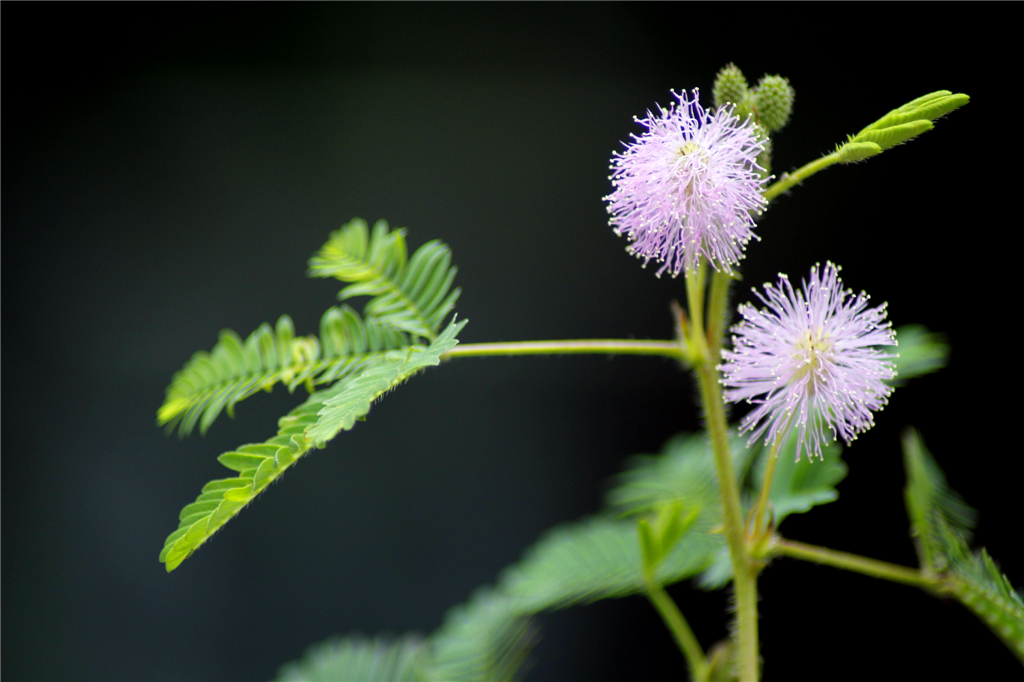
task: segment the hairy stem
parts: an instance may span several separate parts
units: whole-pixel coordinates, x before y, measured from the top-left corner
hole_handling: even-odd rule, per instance
[[[645,589],[648,597],[671,632],[687,661],[691,679],[697,682],[706,681],[709,671],[709,663],[695,635],[675,603],[663,588],[650,580],[646,580]]]
[[[682,352],[679,344],[674,341],[615,339],[589,339],[584,340],[530,341],[469,344],[460,344],[443,355],[442,358],[464,357],[577,354],[639,355],[659,356],[682,359]]]
[[[694,315],[694,307],[702,309],[704,290],[703,269],[695,273],[687,272],[686,284],[691,311],[692,329],[691,336],[703,356],[695,364],[708,433],[711,441],[723,505],[724,529],[733,569],[738,640],[739,673],[741,682],[755,682],[759,679],[758,662],[758,622],[756,598],[756,568],[749,559],[745,542],[739,491],[730,451],[725,413],[716,367],[717,359],[710,356],[703,327],[703,316]]]
[[[759,537],[763,531],[764,525],[764,519],[766,512],[775,470],[778,458],[778,447],[782,438],[776,438],[772,445],[769,453],[761,489],[756,505],[753,533],[755,537]]]
[[[710,358],[711,362],[717,365],[719,362],[726,324],[728,293],[733,277],[730,273],[716,270],[712,278],[707,314],[708,328],[707,332]]]
[[[776,182],[771,185],[763,192],[763,195],[769,202],[783,192],[800,183],[807,178],[839,161],[839,154],[834,152],[807,164],[791,174],[785,174]]]
[[[860,573],[869,576],[921,588],[930,591],[938,591],[942,589],[940,579],[926,575],[919,570],[853,554],[776,537],[771,546],[771,552],[776,555],[784,556]]]

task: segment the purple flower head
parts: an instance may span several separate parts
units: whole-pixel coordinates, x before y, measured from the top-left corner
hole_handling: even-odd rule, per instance
[[[896,374],[894,365],[878,346],[895,345],[895,336],[886,317],[885,305],[868,309],[868,296],[843,289],[834,264],[828,262],[822,270],[816,265],[801,290],[795,291],[785,275],[780,275],[779,285],[766,284],[764,295],[754,290],[767,309],[758,310],[746,303],[737,310],[744,319],[733,327],[733,351],[723,351],[722,383],[726,388],[724,399],[733,402],[743,400],[758,405],[742,420],[741,431],[752,430],[751,443],[766,433],[766,444],[786,437],[792,427],[798,429],[797,460],[805,446],[809,457],[820,456],[826,427],[831,430],[831,441],[839,435],[849,444],[860,433],[873,426],[873,412],[884,406],[892,389],[883,382]]]
[[[624,234],[633,242],[627,249],[647,263],[652,259],[663,263],[656,274],[660,276],[667,268],[675,277],[684,268],[693,269],[703,254],[716,268],[728,271],[739,261],[755,225],[751,212],[761,213],[767,203],[760,192],[767,178],[762,178],[756,158],[765,147],[750,119],[742,121],[734,115],[731,104],[710,115],[698,102],[698,91],[694,88],[692,98],[672,92],[679,102],[637,121],[648,129],[619,153],[614,153],[611,162],[613,193],[605,197],[615,234]]]

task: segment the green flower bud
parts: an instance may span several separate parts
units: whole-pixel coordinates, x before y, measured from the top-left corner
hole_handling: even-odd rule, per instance
[[[764,76],[752,93],[756,112],[761,124],[770,132],[778,131],[786,125],[791,114],[794,98],[794,90],[787,80],[780,76]]]
[[[756,160],[758,165],[764,169],[761,173],[761,177],[767,177],[771,175],[773,146],[772,141],[763,127],[759,124],[755,126],[759,136],[763,141],[763,147],[762,152],[758,155]]]
[[[748,86],[745,78],[740,70],[731,62],[717,73],[713,88],[713,97],[716,108],[720,108],[728,103],[732,103],[738,107],[745,101],[748,95]]]

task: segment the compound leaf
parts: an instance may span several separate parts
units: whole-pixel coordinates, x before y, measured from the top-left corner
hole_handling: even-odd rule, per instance
[[[535,644],[537,630],[528,617],[523,615],[516,607],[514,600],[489,588],[482,588],[475,593],[467,604],[457,606],[449,611],[441,628],[430,637],[432,661],[424,678],[436,682],[504,682],[521,678],[526,657]]]
[[[522,561],[506,569],[499,580],[499,590],[515,600],[516,608],[523,613],[535,613],[543,610],[563,608],[572,604],[637,593],[644,589],[642,570],[640,541],[635,520],[596,517],[556,528],[548,532],[529,550]],[[696,575],[708,566],[719,546],[724,544],[724,538],[690,531],[679,541],[657,569],[654,577],[661,584],[670,584]]]
[[[451,289],[457,269],[451,265],[451,253],[446,245],[437,240],[426,243],[408,259],[404,229],[390,230],[385,220],[378,221],[370,234],[366,222],[354,219],[331,235],[328,241],[310,261],[309,275],[315,277],[333,277],[350,284],[339,293],[339,299],[344,300],[357,296],[372,296],[364,312],[395,328],[430,341],[436,338],[442,323],[454,306],[460,294],[460,288]]]
[[[279,670],[277,682],[337,682],[345,680],[364,682],[417,682],[424,679],[422,670],[430,656],[424,641],[416,636],[408,635],[397,640],[379,636],[372,639],[356,636],[329,640],[311,647],[301,660],[287,664]]]
[[[312,391],[315,386],[330,383],[359,370],[375,359],[382,358],[390,351],[410,347],[410,340],[405,333],[371,316],[364,320],[348,306],[329,309],[321,319],[319,340],[314,336],[295,336],[293,323],[287,315],[280,317],[274,331],[266,324],[262,325],[243,342],[234,331],[225,330],[211,352],[197,352],[173,378],[158,414],[158,424],[173,429],[176,425],[181,436],[187,435],[198,424],[203,434],[224,409],[232,416],[235,404],[261,390],[269,390],[280,381],[291,391],[304,384]]]
[[[340,431],[352,428],[357,418],[365,416],[371,404],[387,391],[425,367],[439,364],[441,354],[457,344],[455,336],[466,323],[453,321],[429,348],[415,347],[390,353],[367,364],[363,369],[325,390],[314,394],[304,403],[280,420],[278,434],[264,443],[246,445],[220,456],[221,465],[238,472],[237,478],[214,481],[205,486],[198,500],[183,510],[178,528],[167,539],[159,558],[171,572],[271,483],[278,478],[303,455],[313,448],[321,448]]]

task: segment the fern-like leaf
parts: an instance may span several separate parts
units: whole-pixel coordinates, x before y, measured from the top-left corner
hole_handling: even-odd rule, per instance
[[[524,560],[504,571],[499,582],[499,590],[516,600],[516,609],[525,614],[566,607],[578,603],[638,593],[644,589],[640,543],[636,522],[630,519],[594,518],[552,529],[528,551]],[[669,584],[697,575],[709,565],[724,540],[721,536],[695,532],[691,529],[678,543],[658,567],[654,578],[661,584]]]
[[[908,481],[904,492],[911,526],[923,571],[944,577],[944,591],[953,595],[989,627],[1024,664],[1024,602],[984,548],[976,552],[970,550],[969,543],[976,520],[976,512],[949,486],[943,473],[927,448],[918,432],[910,428],[903,434],[903,452]]]
[[[422,671],[429,658],[429,652],[423,640],[411,634],[395,640],[380,636],[370,639],[356,636],[329,640],[311,647],[301,660],[284,665],[278,673],[277,682],[333,682],[348,681],[371,682],[416,682],[424,679]]]
[[[456,336],[466,323],[453,320],[428,348],[411,347],[403,351],[392,351],[381,361],[376,362],[357,374],[351,376],[325,392],[326,397],[318,414],[318,422],[307,430],[307,434],[319,448],[342,430],[351,429],[355,422],[367,413],[371,403],[384,393],[422,369],[439,364],[441,356],[457,344]]]
[[[180,436],[188,435],[197,424],[203,434],[224,409],[232,416],[235,404],[261,390],[270,390],[280,381],[291,391],[303,384],[312,392],[315,386],[330,383],[359,370],[375,359],[383,358],[389,351],[408,347],[411,342],[405,333],[372,317],[363,320],[348,306],[329,309],[321,319],[319,340],[314,336],[295,336],[293,323],[287,315],[280,317],[274,330],[264,323],[243,342],[231,329],[223,331],[218,342],[210,353],[198,352],[173,378],[158,414],[158,423],[172,429],[177,425]]]
[[[922,568],[935,574],[948,568],[949,558],[946,546],[952,533],[966,542],[970,542],[977,514],[957,493],[950,488],[942,471],[926,448],[920,435],[915,429],[907,429],[902,436],[902,443],[907,482],[904,493],[913,536]]]
[[[430,637],[430,644],[433,657],[425,678],[433,682],[503,682],[522,678],[525,658],[536,642],[536,629],[528,618],[517,609],[513,600],[488,588],[482,588],[476,592],[468,603],[454,608],[447,614],[443,626]]]
[[[961,538],[954,536],[956,540],[947,547],[951,556],[950,589],[960,601],[991,629],[994,634],[1024,663],[1024,598],[1014,589],[1006,575],[1001,572],[996,564],[985,549],[972,553]]]
[[[366,305],[365,314],[376,317],[383,323],[429,341],[435,339],[442,323],[454,306],[461,289],[451,289],[457,269],[451,265],[451,254],[447,245],[435,240],[423,245],[408,259],[404,229],[390,230],[386,221],[378,221],[370,234],[365,221],[354,219],[331,235],[328,241],[311,260],[309,274],[315,277],[333,277],[350,284],[339,293],[339,299],[344,300],[357,296],[372,296],[372,300]]]
[[[222,465],[238,473],[237,477],[209,482],[196,501],[181,510],[179,528],[168,537],[160,557],[169,572],[175,568],[304,454],[314,448],[321,448],[342,430],[351,429],[355,422],[369,411],[371,404],[383,394],[425,367],[439,364],[441,354],[457,344],[455,336],[466,323],[453,321],[429,348],[411,347],[403,351],[394,351],[367,364],[361,371],[314,395],[279,421],[279,434],[263,443],[247,445],[218,457]]]
[[[668,441],[660,454],[640,456],[631,460],[628,470],[618,477],[618,485],[610,491],[607,501],[611,508],[627,514],[647,513],[667,504],[679,502],[685,510],[697,510],[698,514],[693,531],[706,535],[723,524],[723,513],[713,452],[705,435],[679,434]],[[823,461],[795,460],[796,436],[795,432],[780,450],[770,498],[776,527],[788,514],[808,512],[814,506],[831,502],[839,497],[835,487],[845,476],[846,467],[839,458],[841,449],[836,443],[824,449]],[[752,461],[758,459],[751,473],[751,486],[745,486],[745,508],[757,496],[770,449],[757,442],[749,446],[734,430],[730,435],[730,448],[738,483],[743,484]],[[732,567],[727,548],[719,535],[713,535],[716,551],[713,561],[700,577],[699,584],[703,589],[718,589],[732,578]]]
[[[848,469],[840,457],[843,448],[836,442],[825,446],[820,460],[803,457],[796,462],[797,432],[793,430],[785,443],[779,450],[769,498],[775,527],[779,526],[786,517],[795,513],[806,513],[816,506],[833,502],[839,497],[836,487],[846,476]],[[771,449],[761,446],[751,472],[751,485],[747,492],[747,499],[753,499],[759,494]]]
[[[904,325],[895,330],[898,346],[888,346],[881,349],[887,354],[895,356],[893,360],[897,371],[897,378],[886,382],[894,386],[903,386],[909,379],[939,371],[948,364],[950,349],[944,335],[930,332],[924,325]]]

